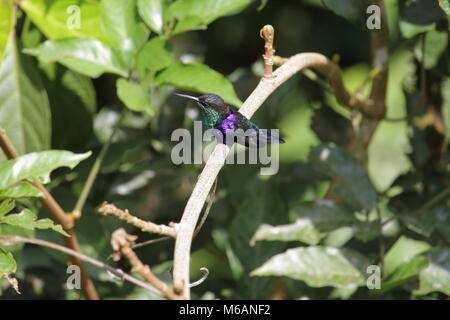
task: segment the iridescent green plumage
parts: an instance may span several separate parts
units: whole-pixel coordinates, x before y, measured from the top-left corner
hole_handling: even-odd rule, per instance
[[[202,117],[204,125],[209,129],[211,129],[215,128],[216,124],[221,120],[221,114],[215,110],[210,108],[204,108],[206,109],[202,109]]]

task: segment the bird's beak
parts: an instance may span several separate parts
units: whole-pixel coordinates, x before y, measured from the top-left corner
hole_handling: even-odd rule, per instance
[[[199,101],[198,97],[191,96],[183,94],[175,93],[176,96],[177,94],[177,96],[193,100],[197,102],[199,102]]]

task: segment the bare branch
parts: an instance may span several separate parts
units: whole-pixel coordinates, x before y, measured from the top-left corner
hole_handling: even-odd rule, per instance
[[[104,202],[98,210],[99,214],[106,216],[111,215],[115,216],[124,221],[136,227],[145,232],[149,232],[168,236],[174,238],[176,237],[176,229],[172,226],[160,225],[140,219],[130,214],[128,210],[122,210],[118,208],[113,204]]]
[[[127,258],[132,266],[132,270],[139,273],[148,282],[153,286],[158,289],[161,294],[168,299],[174,300],[179,299],[179,296],[170,288],[163,282],[155,276],[148,265],[143,264],[131,248],[137,238],[136,236],[130,235],[122,228],[115,231],[112,235],[111,239],[111,243],[116,254],[114,259],[117,260],[121,257],[116,253],[120,252],[125,258]]]

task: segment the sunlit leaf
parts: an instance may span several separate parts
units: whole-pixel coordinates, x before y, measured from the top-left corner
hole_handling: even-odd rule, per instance
[[[44,194],[38,189],[29,183],[27,182],[21,182],[17,184],[6,189],[0,190],[0,199],[17,198],[37,197],[40,198],[44,197]]]
[[[425,242],[412,239],[403,236],[396,241],[396,242],[390,249],[385,256],[384,263],[384,270],[383,274],[387,277],[399,266],[403,263],[407,261],[415,256],[427,251],[430,249],[430,245]]]
[[[0,218],[12,210],[15,206],[15,201],[13,200],[5,200],[0,203]]]
[[[13,27],[15,23],[15,19],[12,1],[0,1],[0,67],[5,52],[7,47],[8,41],[10,37]]]
[[[179,89],[188,90],[201,93],[203,94],[212,93],[219,95],[227,102],[238,107],[242,103],[237,96],[232,85],[224,76],[217,72],[202,64],[183,64],[180,62],[174,62],[166,69],[159,73],[155,80],[159,85],[170,85]]]
[[[136,0],[129,0],[125,1],[121,0],[101,0],[102,14],[102,25],[106,35],[107,35],[113,48],[117,49],[119,54],[121,57],[124,64],[129,68],[131,68],[133,64],[134,56],[141,47],[149,35],[149,32],[143,24],[139,22],[136,3]]]
[[[113,73],[123,76],[127,76],[127,71],[116,56],[112,49],[101,42],[97,40],[84,38],[68,38],[60,40],[48,40],[36,48],[28,49],[24,50],[26,53],[37,56],[42,63],[47,63],[58,62],[71,69],[87,76],[95,78],[106,72]]]
[[[166,0],[138,0],[137,4],[138,6],[139,13],[142,18],[145,22],[151,29],[153,31],[159,34],[163,33],[164,13],[164,9],[167,4]]]
[[[309,286],[314,287],[332,286],[337,287],[353,285],[361,285],[364,281],[364,277],[360,269],[361,267],[365,269],[369,264],[363,256],[354,251],[347,249],[340,249],[327,247],[311,246],[290,249],[273,257],[251,273],[254,276],[285,276],[306,282]]]
[[[447,18],[444,12],[439,6],[438,1],[420,0],[408,2],[404,10],[402,10],[400,18],[400,29],[404,37],[410,38],[420,33],[435,29],[435,23],[443,19],[447,19]]]
[[[32,58],[20,53],[20,47],[17,46],[15,37],[12,33],[4,59],[0,67],[0,127],[5,129],[6,133],[19,153],[21,154],[50,148],[51,126],[51,117],[47,94],[43,87],[40,75]]]
[[[437,291],[450,296],[450,249],[439,249],[441,250],[432,251],[425,256],[430,259],[430,264],[424,269],[420,273],[419,280],[420,278],[420,286],[418,290],[413,293],[418,294],[427,294],[431,292]]]
[[[56,1],[40,0],[23,0],[18,3],[33,22],[45,35],[49,39],[53,40],[72,37],[91,37],[102,41],[108,44],[108,39],[105,35],[101,27],[101,10],[99,1],[83,0],[60,0]]]
[[[53,170],[59,167],[68,166],[66,167],[74,168],[78,163],[91,155],[91,151],[83,154],[75,154],[69,151],[51,150],[50,151],[46,151],[31,153],[0,163],[0,189],[4,189],[24,179],[35,179],[39,177],[47,175]]]
[[[25,208],[23,211],[17,214],[11,214],[7,215],[0,219],[0,223],[3,223],[31,230],[38,229],[51,229],[57,232],[66,236],[70,236],[62,229],[61,225],[55,225],[52,220],[48,219],[49,218],[38,220],[36,214]]]
[[[251,240],[250,243],[254,246],[255,241],[259,241],[263,240],[268,241],[300,241],[309,244],[317,244],[323,236],[313,225],[310,220],[306,219],[298,219],[295,223],[283,225],[273,226],[265,224],[260,226]]]
[[[151,114],[155,113],[151,105],[150,94],[141,84],[126,80],[126,79],[121,78],[116,81],[117,91],[117,95],[122,101],[130,110],[137,111],[145,111]]]
[[[0,249],[0,277],[4,275],[8,275],[9,274],[15,272],[17,267],[16,262],[13,256],[10,252],[4,252],[4,251]]]
[[[223,16],[235,14],[239,12],[255,0],[223,0],[219,1],[213,0],[181,0],[175,2],[169,7],[167,15],[167,20],[175,18],[181,21],[180,23],[191,20],[193,16],[197,18],[195,24],[190,24],[190,30],[197,29],[198,26],[208,24],[218,18]],[[185,28],[184,31],[189,30],[189,28]]]
[[[147,69],[153,71],[158,71],[170,65],[172,61],[172,54],[169,42],[163,39],[157,37],[152,39],[146,43],[139,53],[137,57],[137,67],[139,70],[143,70]]]

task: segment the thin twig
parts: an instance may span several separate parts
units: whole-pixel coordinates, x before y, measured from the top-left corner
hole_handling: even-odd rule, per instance
[[[9,246],[14,245],[18,243],[28,243],[46,247],[65,253],[69,255],[74,256],[93,265],[105,270],[121,279],[128,281],[134,284],[143,288],[151,291],[162,296],[161,292],[152,286],[124,272],[120,269],[114,268],[108,265],[103,262],[81,253],[63,246],[44,240],[33,238],[24,237],[15,235],[0,235],[0,243],[5,246]]]
[[[61,225],[66,232],[71,236],[69,237],[63,237],[65,245],[75,251],[79,252],[80,250],[76,235],[73,231],[74,221],[69,215],[67,215],[58,203],[43,185],[37,181],[33,181],[32,184],[44,194],[44,198],[41,198],[40,201],[46,210],[50,214],[54,221]],[[85,297],[90,300],[95,300],[99,299],[96,289],[85,268],[81,260],[75,255],[70,255],[69,257],[72,264],[79,265],[81,272],[81,279],[82,291]],[[4,129],[0,128],[0,146],[8,159],[14,159],[20,156],[19,155],[12,143],[9,139]]]
[[[176,237],[176,228],[171,226],[161,225],[156,224],[152,222],[142,220],[130,214],[128,210],[122,210],[118,208],[113,204],[105,202],[98,208],[98,213],[105,216],[111,215],[115,216],[124,221],[140,229],[141,231],[154,233],[168,236],[174,238]]]

